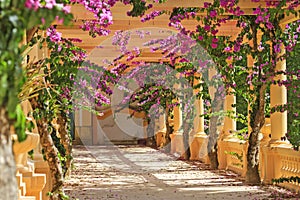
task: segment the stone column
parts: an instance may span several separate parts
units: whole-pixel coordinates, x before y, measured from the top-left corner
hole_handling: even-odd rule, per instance
[[[166,128],[165,121],[166,116],[165,113],[161,107],[159,110],[160,113],[162,113],[159,117],[158,121],[157,119],[158,125],[157,130],[155,134],[156,134],[156,142],[158,147],[162,146],[163,145],[165,141],[164,140],[164,136],[166,132]]]
[[[241,142],[236,138],[232,138],[232,131],[233,133],[236,129],[236,120],[226,116],[224,119],[223,131],[221,133],[220,138],[218,142],[219,153],[218,154],[219,165],[219,169],[226,169],[227,167],[227,156],[226,151],[230,151],[230,147],[228,147],[228,142],[232,142],[236,141],[237,143]],[[236,98],[234,94],[227,94],[225,98],[224,109],[225,112],[228,111],[230,112],[230,115],[235,115],[236,111],[236,108],[231,106],[236,103]]]
[[[204,162],[208,162],[207,151],[207,143],[208,137],[206,133],[204,131],[204,116],[200,116],[204,114],[204,108],[203,101],[202,97],[199,99],[195,99],[194,105],[195,109],[195,117],[193,123],[193,129],[192,133],[190,137],[190,149],[191,153],[190,160],[200,160]],[[199,88],[194,90],[194,95],[197,95],[202,89],[203,88]],[[194,81],[194,85],[199,85],[200,81],[195,79]]]
[[[183,140],[182,120],[182,112],[181,107],[180,105],[175,107],[173,113],[174,111],[174,130],[172,135],[171,133],[171,153],[176,153],[180,154],[180,155],[184,153]]]
[[[219,165],[219,169],[226,169],[228,161],[227,160],[228,155],[224,152],[229,152],[231,151],[229,146],[230,142],[240,142],[238,139],[231,137],[233,132],[236,131],[236,120],[232,118],[232,117],[236,115],[236,107],[234,106],[235,107],[231,106],[236,104],[236,98],[234,94],[231,93],[234,92],[234,88],[229,88],[228,93],[225,97],[224,107],[224,111],[230,113],[227,113],[231,116],[226,116],[225,115],[223,128],[218,143],[218,151],[219,151],[218,155]],[[227,63],[228,65],[232,63],[232,60],[227,59]]]
[[[285,135],[287,132],[287,111],[283,111],[285,112],[275,112],[271,114],[271,139],[269,143],[270,144],[286,144],[290,143],[287,140],[283,141],[282,138],[286,136]],[[272,84],[270,88],[270,104],[271,108],[278,105],[283,105],[287,103],[287,90],[285,86],[279,86],[277,83],[276,85]],[[286,60],[279,60],[277,62],[275,70],[278,71],[285,71],[286,69]],[[278,75],[273,79],[283,81],[281,80],[286,80],[286,75],[280,74],[282,75]],[[281,45],[281,54],[285,54],[285,51]]]
[[[230,112],[230,116],[235,116],[236,114],[236,107],[231,106],[236,104],[236,97],[234,93],[233,95],[234,89],[229,87],[228,94],[226,94],[224,105],[224,109],[226,112]],[[232,118],[226,116],[224,120],[224,124],[223,128],[222,137],[223,138],[230,136],[233,131],[236,131],[236,120]],[[226,62],[228,65],[232,64],[232,59],[227,59]]]
[[[226,116],[225,119],[223,129],[223,137],[225,137],[230,136],[232,132],[236,130],[236,120]],[[231,116],[236,114],[236,107],[233,107],[231,106],[236,104],[236,98],[234,94],[229,94],[227,95],[226,95],[224,107],[225,111],[229,111]],[[229,90],[232,91],[233,89]]]
[[[193,134],[194,133],[196,135],[202,134],[206,135],[204,131],[204,117],[199,115],[203,115],[204,113],[203,99],[201,97],[200,99],[196,99],[194,103],[195,109],[195,117],[193,122],[194,128]]]

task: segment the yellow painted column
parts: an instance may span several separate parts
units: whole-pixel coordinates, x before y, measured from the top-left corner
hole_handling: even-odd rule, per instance
[[[272,179],[276,178],[280,178],[282,176],[281,169],[281,157],[279,153],[281,148],[291,148],[291,145],[288,140],[282,140],[287,132],[287,111],[282,112],[276,112],[272,113],[270,118],[271,122],[271,139],[269,142],[268,146],[263,147],[264,158],[264,174],[263,172],[264,178],[264,182],[271,183]],[[270,89],[270,104],[271,108],[275,106],[287,104],[287,91],[285,86],[282,86],[271,84]],[[275,71],[286,71],[286,60],[278,60],[276,64]],[[274,77],[274,80],[286,80],[286,75],[281,74]],[[279,56],[285,53],[285,48],[281,44],[281,52]]]
[[[166,118],[165,111],[164,113],[162,109],[160,109],[159,113],[163,112],[159,117],[158,122],[157,132],[155,133],[156,135],[156,142],[158,147],[162,146],[163,145],[165,141],[164,140],[164,136],[166,132],[166,126],[165,122]]]
[[[224,105],[224,111],[226,112],[230,112],[230,117],[225,116],[223,130],[222,134],[222,139],[226,138],[224,137],[229,137],[235,130],[236,132],[236,120],[231,117],[234,117],[236,114],[236,105],[235,107],[236,101],[236,97],[233,92],[234,92],[234,89],[229,87],[228,94],[226,94]],[[232,64],[232,59],[227,59],[226,61],[228,65]]]
[[[203,115],[204,113],[203,99],[201,97],[200,99],[196,99],[194,103],[195,109],[195,117],[193,123],[194,129],[193,133],[196,134],[204,134],[206,135],[204,131],[204,117],[199,115]]]
[[[193,123],[193,131],[191,132],[190,139],[190,151],[191,153],[190,160],[200,160],[207,163],[208,158],[207,155],[207,145],[208,137],[206,133],[204,131],[204,116],[200,116],[204,114],[204,108],[202,96],[200,99],[196,99],[194,103],[195,111],[195,117]],[[194,89],[194,95],[196,95],[201,89],[202,88],[198,89]],[[199,85],[200,81],[195,79],[194,81],[194,85]]]
[[[228,165],[227,160],[227,156],[226,152],[231,151],[229,147],[228,146],[229,142],[233,140],[239,140],[231,137],[233,132],[236,130],[236,120],[229,117],[225,116],[223,128],[223,130],[221,133],[220,138],[218,142],[218,155],[219,165],[219,169],[226,169]],[[225,96],[224,111],[234,112],[229,114],[234,116],[236,112],[236,108],[231,106],[235,104],[236,104],[236,98],[234,94],[229,94]]]
[[[160,109],[160,113],[161,112],[163,112],[160,116],[159,117],[159,131],[165,132],[166,131],[166,127],[165,120],[166,120],[165,111],[164,113],[163,110],[164,109]]]
[[[274,145],[279,144],[286,144],[290,143],[286,140],[282,140],[285,135],[287,132],[287,111],[283,111],[285,112],[275,112],[271,114],[271,139],[269,143],[270,144]],[[287,103],[287,90],[285,86],[279,86],[277,83],[276,85],[272,84],[270,87],[270,104],[271,108],[278,105],[283,105]],[[278,71],[285,71],[286,69],[286,60],[279,60],[277,62],[275,70]],[[278,75],[273,79],[283,81],[281,80],[286,80],[286,75],[282,74]],[[282,48],[280,53],[284,54],[285,52],[286,51]]]
[[[180,105],[175,107],[173,113],[174,111],[174,130],[172,135],[171,133],[171,153],[177,153],[181,155],[183,152],[184,154],[183,139],[182,121],[182,112],[181,107]]]
[[[178,107],[177,105],[174,109],[174,133],[179,133],[181,128],[182,128],[182,111],[180,105]]]
[[[204,114],[204,109],[203,100],[201,96],[200,99],[195,99],[194,105],[195,109],[195,117],[193,123],[194,129],[193,133],[196,134],[203,134],[207,135],[204,132],[204,117],[202,116],[200,116]],[[196,89],[192,92],[194,92],[194,95],[196,95],[203,89],[201,88],[197,89]],[[195,78],[194,83],[194,85],[196,85],[200,84],[200,80],[196,80]]]
[[[224,122],[223,133],[223,137],[230,136],[232,132],[234,132],[236,129],[236,120],[232,118],[226,116]],[[228,94],[225,99],[224,110],[230,112],[230,115],[235,116],[236,112],[236,107],[231,106],[236,104],[236,98],[234,94]],[[233,90],[232,88],[231,91]]]
[[[225,116],[223,128],[218,143],[218,151],[219,169],[227,169],[228,167],[228,162],[227,158],[228,156],[226,152],[231,152],[229,145],[232,144],[228,142],[233,142],[232,139],[237,140],[237,139],[231,137],[233,132],[236,131],[236,120],[232,118],[232,117],[236,115],[236,109],[235,105],[234,107],[232,106],[236,104],[236,98],[234,94],[231,92],[234,92],[233,88],[229,88],[229,93],[225,95],[224,110],[226,112],[228,112],[229,116]],[[231,64],[233,60],[227,60],[227,64]]]

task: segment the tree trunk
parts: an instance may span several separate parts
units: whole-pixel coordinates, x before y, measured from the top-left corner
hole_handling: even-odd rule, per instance
[[[218,148],[217,143],[219,135],[218,124],[218,123],[220,116],[216,115],[212,115],[209,122],[209,137],[207,149],[208,153],[208,156],[210,161],[210,165],[211,169],[218,169],[219,162],[218,161],[218,152],[217,154]],[[212,113],[219,112],[221,109],[223,105],[223,100],[217,99],[218,95],[215,95],[216,97],[213,104],[212,105]]]
[[[154,127],[155,125],[153,121],[152,122],[150,118],[148,118],[147,121],[148,121],[148,125],[146,131],[147,129],[147,133],[146,146],[148,146],[153,148],[157,148],[156,140],[154,132]]]
[[[0,108],[0,195],[1,193],[0,199],[3,200],[17,200],[18,198],[18,187],[16,179],[16,169],[14,157],[12,149],[12,143],[11,138],[10,127],[7,113],[6,109],[4,107]]]
[[[36,119],[36,122],[38,130],[40,136],[40,140],[43,151],[43,153],[49,166],[51,175],[52,184],[52,188],[50,192],[50,200],[61,200],[65,196],[63,190],[63,182],[64,178],[62,169],[61,162],[58,156],[58,151],[54,144],[54,143],[51,136],[51,132],[49,132],[48,120],[44,117],[43,117]],[[42,105],[39,104],[36,99],[30,99],[30,102],[32,106],[33,110],[38,109],[43,109]]]
[[[169,111],[170,113],[168,106],[167,107],[165,110],[165,116],[166,116],[165,118],[166,132],[164,136],[164,142],[165,140],[164,148],[165,152],[170,153],[171,149],[171,140],[170,135],[173,131],[170,125],[169,120]]]
[[[262,85],[259,89],[259,93],[257,97],[255,99],[254,105],[250,114],[250,125],[252,130],[251,131],[249,138],[249,142],[247,154],[247,163],[246,182],[250,184],[257,184],[261,183],[261,181],[259,171],[259,158],[260,144],[259,135],[260,131],[264,124],[265,120],[265,111],[264,113],[265,105],[265,97],[266,85]]]
[[[208,156],[210,161],[210,165],[211,169],[218,169],[219,162],[218,161],[218,157],[217,150],[218,152],[217,142],[219,134],[217,128],[217,126],[218,116],[212,116],[210,119],[209,131],[209,135],[208,146],[207,145],[208,151]]]
[[[64,177],[69,175],[70,173],[72,162],[72,140],[68,131],[68,127],[67,122],[68,120],[65,114],[60,114],[57,119],[57,123],[59,126],[58,131],[60,135],[60,140],[65,150],[65,155],[66,159],[65,164],[65,168]]]
[[[40,119],[36,121],[38,129],[40,135],[40,139],[44,154],[48,163],[50,169],[52,182],[52,188],[51,193],[52,193],[50,197],[51,200],[62,199],[61,196],[63,193],[62,187],[63,185],[63,174],[61,164],[61,162],[58,156],[58,151],[54,144],[51,136],[48,130],[48,121],[44,118]]]
[[[185,116],[185,119],[183,121],[183,139],[184,153],[183,157],[185,160],[189,160],[191,153],[190,154],[189,139],[189,135],[191,130],[191,126],[188,121],[189,121],[190,118],[192,114],[193,113],[187,112]]]
[[[252,131],[249,138],[249,144],[247,154],[247,167],[246,178],[246,182],[250,184],[258,184],[261,182],[259,172],[259,156],[260,142],[258,138],[259,134],[259,130],[257,131]]]

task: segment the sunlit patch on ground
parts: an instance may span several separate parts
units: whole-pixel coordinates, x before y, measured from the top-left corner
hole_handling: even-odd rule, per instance
[[[210,171],[205,164],[198,162],[186,162],[178,160],[171,156],[147,147],[133,146],[91,146],[87,147],[81,146],[74,146],[74,168],[70,178],[65,182],[66,193],[70,195],[71,199],[81,199],[132,200],[173,200],[212,199],[231,199],[238,200],[251,199],[255,200],[262,199],[297,199],[294,194],[290,193],[283,189],[272,186],[248,186],[235,174],[229,171],[219,170]]]

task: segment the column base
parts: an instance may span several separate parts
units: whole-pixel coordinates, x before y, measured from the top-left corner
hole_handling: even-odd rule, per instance
[[[47,199],[50,197],[46,194],[50,191],[51,191],[52,186],[52,182],[51,178],[50,169],[47,162],[43,158],[43,156],[44,155],[36,153],[38,154],[34,154],[34,160],[33,160],[35,168],[35,173],[45,174],[46,176],[46,180],[45,185],[42,191],[42,199]]]
[[[156,140],[157,147],[161,147],[164,146],[165,142],[165,138],[166,130],[159,130],[156,134],[155,132]]]
[[[205,163],[208,163],[209,161],[207,151],[208,136],[206,133],[202,132],[200,132],[190,135],[190,151],[191,153],[190,160],[199,160]]]
[[[292,143],[291,145],[289,141],[285,141],[273,139],[271,139],[268,144],[267,146],[270,147],[279,147],[292,148]]]
[[[183,136],[183,132],[179,131],[178,131],[174,132],[174,133],[170,135],[171,139],[171,153],[174,154],[175,154],[175,153],[180,155],[181,157],[182,155],[185,151],[184,152]]]

